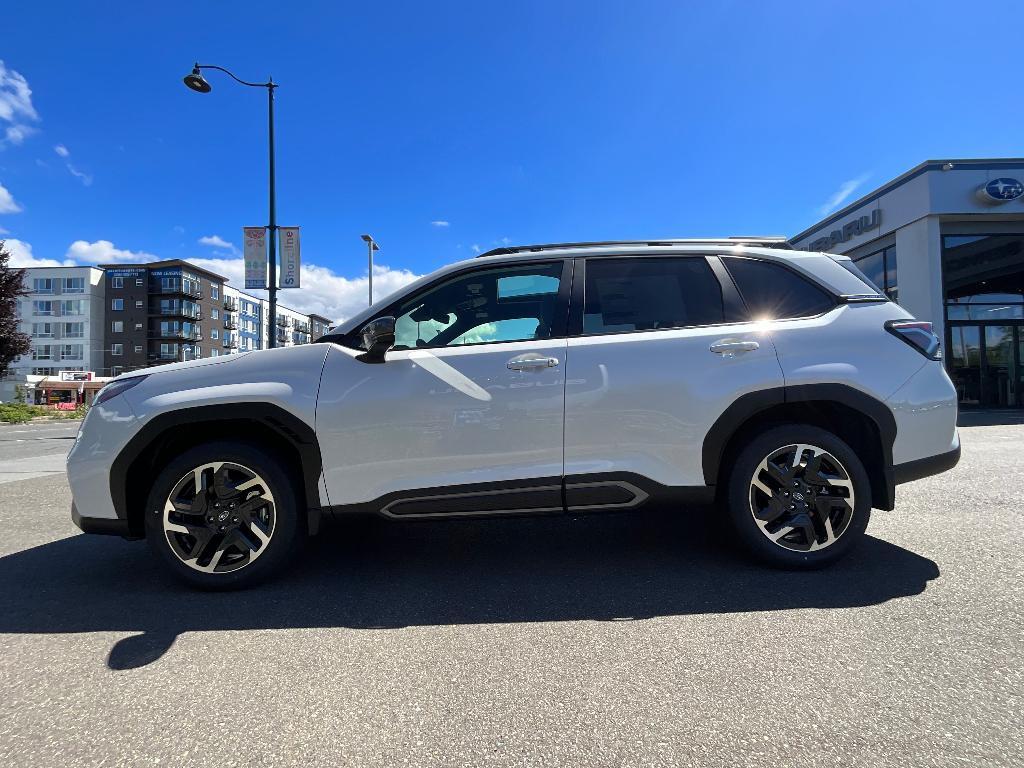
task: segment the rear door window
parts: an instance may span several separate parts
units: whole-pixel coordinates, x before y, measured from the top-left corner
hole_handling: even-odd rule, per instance
[[[584,297],[583,334],[590,335],[653,330],[717,324],[724,322],[725,311],[721,287],[704,257],[632,258],[591,258],[586,261]]]

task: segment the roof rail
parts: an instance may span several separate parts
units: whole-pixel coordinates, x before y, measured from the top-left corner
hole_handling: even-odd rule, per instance
[[[732,236],[721,238],[674,238],[646,240],[595,241],[508,246],[499,247],[480,254],[478,258],[490,256],[563,249],[600,247],[605,246],[639,246],[650,247],[680,245],[746,245],[773,248],[789,248],[789,240],[783,236]]]

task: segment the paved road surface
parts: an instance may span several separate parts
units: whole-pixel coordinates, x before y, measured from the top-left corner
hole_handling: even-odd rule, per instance
[[[58,477],[64,473],[66,455],[70,450],[80,424],[79,419],[53,422],[37,422],[16,425],[0,424],[0,484],[37,477],[54,476]]]
[[[259,590],[230,594],[194,593],[165,581],[141,543],[77,535],[68,518],[69,493],[60,478],[42,477],[0,485],[0,766],[184,765],[664,766],[1018,766],[1024,764],[1024,619],[1024,520],[1024,426],[989,426],[964,429],[964,459],[953,473],[901,487],[897,512],[876,514],[862,548],[836,568],[810,575],[766,571],[737,558],[698,515],[665,511],[588,518],[335,525],[287,578]]]

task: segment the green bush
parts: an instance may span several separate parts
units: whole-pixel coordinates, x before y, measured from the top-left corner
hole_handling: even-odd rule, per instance
[[[44,416],[48,414],[48,409],[39,406],[27,405],[23,403],[6,403],[0,405],[0,422],[15,423],[23,423],[28,421],[37,416]]]

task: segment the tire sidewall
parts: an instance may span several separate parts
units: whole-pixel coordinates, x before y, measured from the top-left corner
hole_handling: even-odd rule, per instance
[[[834,434],[816,426],[796,424],[768,429],[752,439],[736,456],[729,476],[726,501],[726,513],[741,544],[750,552],[764,562],[777,567],[799,569],[812,569],[829,565],[847,554],[862,539],[870,518],[871,506],[871,491],[870,480],[862,462],[850,446]],[[781,448],[795,444],[809,444],[822,448],[834,456],[847,471],[852,482],[855,498],[853,517],[848,526],[835,543],[824,549],[812,552],[800,552],[786,549],[770,541],[761,531],[754,520],[749,499],[751,477],[764,457]]]
[[[242,588],[256,584],[278,571],[287,561],[304,537],[305,527],[298,515],[299,506],[294,484],[283,469],[283,462],[273,454],[245,443],[222,441],[196,446],[168,462],[156,477],[149,495],[145,512],[145,531],[147,542],[158,558],[172,573],[192,586],[209,590]],[[265,549],[253,563],[238,570],[225,573],[203,573],[184,564],[172,550],[163,529],[163,510],[166,499],[177,482],[195,467],[220,461],[237,463],[257,473],[268,483],[275,502],[275,521],[273,534]]]

